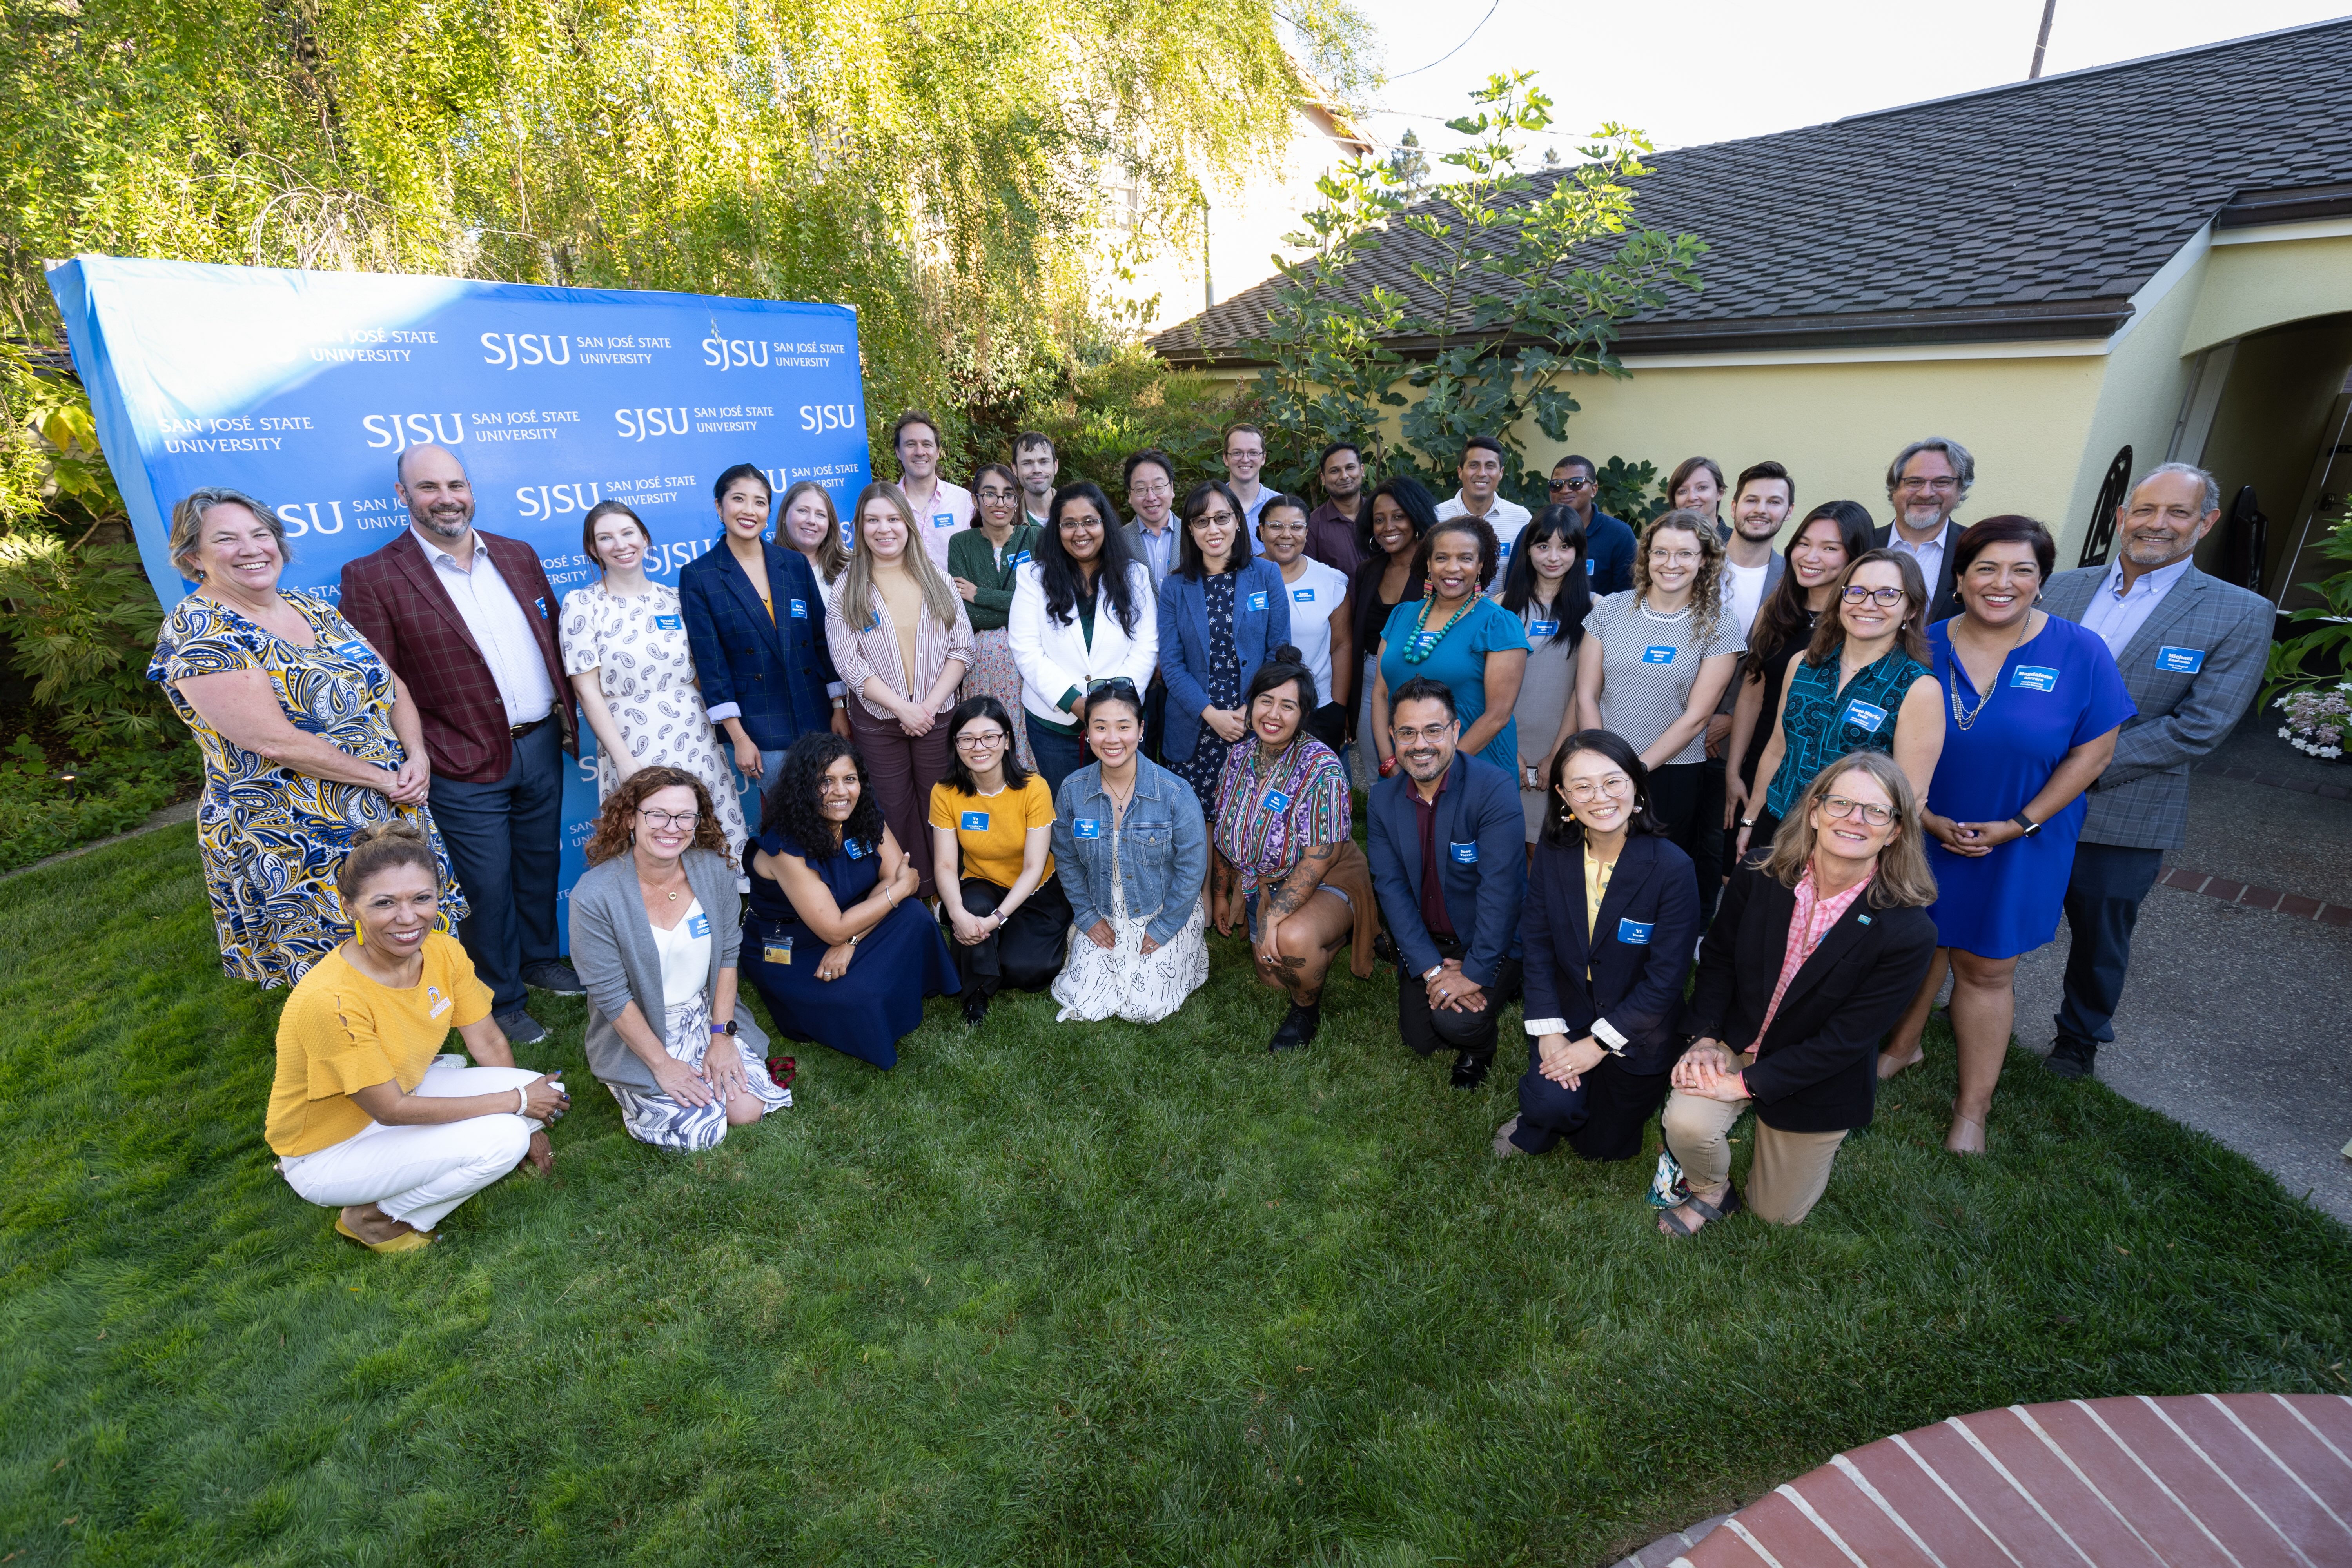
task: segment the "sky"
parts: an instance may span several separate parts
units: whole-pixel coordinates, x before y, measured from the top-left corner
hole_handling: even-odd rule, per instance
[[[2020,80],[2027,76],[2043,0],[1964,0],[1930,6],[1913,0],[1653,0],[1649,5],[1593,5],[1591,0],[1357,0],[1376,28],[1391,80],[1372,96],[1380,110],[1363,126],[1373,141],[1392,144],[1409,126],[1438,150],[1457,141],[1443,122],[1468,110],[1467,92],[1493,71],[1532,68],[1555,100],[1560,155],[1570,157],[1585,132],[1612,121],[1646,132],[1661,150],[1750,136]],[[2347,13],[2346,0],[2058,0],[2042,74],[2046,76],[2326,19]]]

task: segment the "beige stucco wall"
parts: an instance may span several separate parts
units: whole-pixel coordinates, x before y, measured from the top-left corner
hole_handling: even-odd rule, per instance
[[[2302,238],[2283,238],[2256,243],[2216,243],[2208,259],[2196,309],[2185,331],[2179,352],[2188,354],[2231,339],[2291,321],[2352,310],[2352,232]],[[2224,234],[2225,242],[2241,237]]]

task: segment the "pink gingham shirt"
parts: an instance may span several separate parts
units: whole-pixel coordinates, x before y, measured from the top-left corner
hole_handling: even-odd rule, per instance
[[[1833,928],[1852,903],[1868,888],[1874,876],[1874,868],[1853,886],[1828,899],[1819,898],[1811,867],[1807,867],[1794,890],[1794,903],[1782,962],[1775,989],[1750,1049],[1759,1047],[1794,977],[1830,930]]]

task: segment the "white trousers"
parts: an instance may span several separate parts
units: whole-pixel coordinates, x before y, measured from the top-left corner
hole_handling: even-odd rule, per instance
[[[298,1194],[315,1205],[337,1208],[374,1204],[387,1215],[426,1232],[456,1207],[512,1170],[525,1155],[530,1137],[542,1125],[516,1112],[488,1114],[449,1123],[393,1127],[373,1122],[345,1141],[310,1154],[282,1158],[278,1168]],[[542,1075],[524,1068],[466,1067],[464,1058],[452,1054],[436,1058],[414,1093],[419,1097],[455,1098],[515,1090]]]

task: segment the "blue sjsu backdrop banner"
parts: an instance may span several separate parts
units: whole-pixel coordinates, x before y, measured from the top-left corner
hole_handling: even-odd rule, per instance
[[[644,520],[654,545],[646,569],[665,580],[721,537],[710,488],[721,470],[743,461],[762,468],[777,494],[803,478],[824,483],[842,514],[866,479],[866,443],[855,312],[845,307],[679,294],[546,288],[424,277],[315,272],[85,257],[52,268],[48,279],[148,574],[166,609],[192,587],[171,563],[166,542],[173,503],[198,486],[234,486],[270,504],[285,525],[290,557],[282,584],[336,596],[342,564],[390,543],[408,523],[394,488],[397,455],[420,442],[446,446],[466,464],[475,490],[477,528],[530,542],[560,596],[595,579],[582,542],[583,513],[601,500],[622,500]],[[583,758],[567,783],[563,889],[572,885],[596,805],[593,737],[583,724]]]

